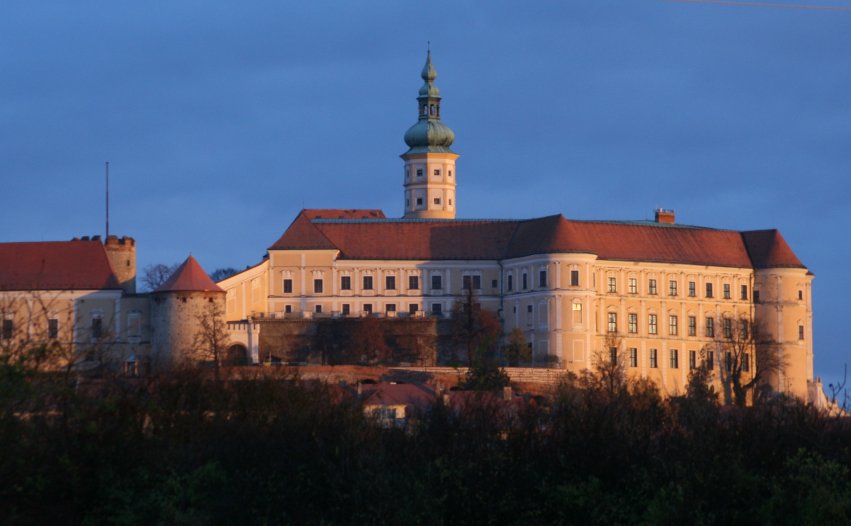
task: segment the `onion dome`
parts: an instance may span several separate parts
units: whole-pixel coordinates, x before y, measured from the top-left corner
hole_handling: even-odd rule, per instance
[[[419,92],[418,101],[419,117],[418,122],[409,128],[405,134],[404,139],[410,149],[407,153],[442,152],[452,152],[449,148],[454,141],[454,132],[440,120],[440,92],[434,82],[438,74],[432,63],[429,50],[426,62],[421,73],[424,83]]]

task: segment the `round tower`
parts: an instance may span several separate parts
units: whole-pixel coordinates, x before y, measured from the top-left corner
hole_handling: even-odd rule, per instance
[[[224,314],[226,293],[212,281],[194,257],[189,256],[164,284],[152,292],[152,347],[154,363],[158,370],[166,370],[186,364],[217,359],[216,352],[226,348],[227,333],[225,329]]]
[[[454,219],[456,215],[456,175],[455,162],[459,156],[450,149],[454,139],[454,132],[440,120],[440,109],[441,99],[439,90],[434,83],[437,73],[432,64],[429,50],[426,62],[421,74],[424,84],[419,90],[418,101],[418,121],[406,131],[404,139],[410,149],[400,156],[405,161],[404,170],[405,218],[440,219]]]

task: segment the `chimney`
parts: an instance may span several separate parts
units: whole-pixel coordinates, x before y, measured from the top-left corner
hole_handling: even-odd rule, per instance
[[[655,223],[671,224],[675,224],[675,211],[672,209],[664,209],[660,208],[655,210]]]

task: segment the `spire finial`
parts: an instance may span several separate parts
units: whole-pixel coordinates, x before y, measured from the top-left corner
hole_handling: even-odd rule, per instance
[[[427,41],[427,53],[430,54],[430,41],[431,40]]]

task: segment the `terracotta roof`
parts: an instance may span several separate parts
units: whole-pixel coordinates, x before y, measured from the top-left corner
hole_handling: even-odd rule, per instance
[[[418,384],[408,384],[378,383],[371,389],[364,385],[364,406],[385,405],[385,406],[394,405],[403,405],[420,410],[424,410],[430,407],[436,401],[436,396],[435,391],[426,385]]]
[[[270,250],[324,249],[340,250],[339,259],[378,260],[495,260],[550,253],[593,253],[601,259],[694,264],[741,268],[763,268],[773,266],[790,266],[804,268],[777,231],[741,232],[645,221],[629,222],[569,220],[560,215],[524,220],[425,220],[364,218],[353,214],[349,217],[339,218],[325,211],[302,211]]]
[[[0,243],[0,290],[90,290],[121,289],[111,268],[102,243],[97,240],[75,240],[71,241]]]
[[[190,255],[175,271],[168,280],[155,290],[154,293],[167,292],[223,292],[225,291],[213,282],[194,257]]]

